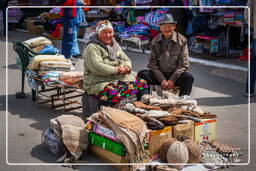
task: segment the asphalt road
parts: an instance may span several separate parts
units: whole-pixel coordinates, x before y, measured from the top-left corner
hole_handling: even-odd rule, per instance
[[[13,51],[11,41],[16,40],[25,40],[35,36],[24,33],[11,31],[13,32],[9,32],[8,53],[8,64],[6,67],[5,49],[5,38],[0,37],[0,81],[0,123],[0,149],[1,153],[0,160],[1,163],[0,168],[1,171],[10,170],[32,171],[36,170],[40,171],[47,170],[70,170],[72,169],[59,166],[33,166],[25,164],[21,166],[24,163],[42,164],[55,163],[57,158],[49,152],[45,147],[41,145],[41,132],[49,127],[49,120],[63,113],[60,111],[53,111],[47,106],[38,105],[31,101],[30,90],[26,83],[25,91],[28,98],[24,99],[15,99],[16,92],[20,90],[21,80],[21,73],[15,63],[15,59],[19,56]],[[235,171],[246,170],[255,170],[255,159],[256,153],[255,142],[255,130],[256,98],[251,99],[251,118],[248,117],[248,100],[244,95],[244,91],[246,76],[246,72],[237,70],[226,69],[204,65],[196,63],[191,63],[190,72],[194,75],[195,79],[193,90],[191,96],[197,100],[199,104],[205,106],[218,116],[217,123],[217,142],[238,146],[242,148],[244,153],[242,157],[242,163],[247,163],[249,159],[248,156],[248,135],[249,121],[251,125],[251,143],[250,150],[251,158],[249,166],[236,166],[225,170]],[[126,54],[131,58],[133,65],[133,69],[136,73],[141,69],[146,68],[148,55],[126,51]],[[8,123],[7,129],[8,137],[8,159],[9,165],[7,165],[5,153],[6,149],[6,131],[5,127],[6,113],[6,86],[5,75],[8,66],[8,90],[7,94],[8,100],[8,113],[7,111]],[[117,170],[110,166],[79,166],[76,170],[104,171]],[[98,163],[100,161],[87,153],[82,158],[89,163]],[[82,71],[82,60],[78,61],[76,68]],[[59,41],[55,42],[55,47],[60,47]]]

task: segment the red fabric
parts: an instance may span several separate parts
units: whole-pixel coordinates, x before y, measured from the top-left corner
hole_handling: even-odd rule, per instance
[[[55,38],[59,38],[60,36],[60,30],[62,26],[62,24],[57,24],[56,28],[52,33],[52,37]]]
[[[159,34],[159,31],[152,29],[150,29],[150,35],[152,39]]]
[[[61,5],[63,6],[76,6],[76,1],[78,0],[66,0],[66,2]],[[70,13],[72,13],[72,17],[76,17],[76,8],[72,8],[72,12]],[[62,7],[61,11],[60,15],[61,14],[62,17],[64,14],[64,10]]]
[[[241,56],[240,55],[239,60],[246,61],[250,60],[249,54],[249,50],[251,49],[247,48],[244,48],[243,51],[243,56]]]

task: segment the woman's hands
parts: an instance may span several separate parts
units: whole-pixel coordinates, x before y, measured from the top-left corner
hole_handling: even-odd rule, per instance
[[[122,66],[124,65],[118,67],[118,73],[121,74],[127,74],[131,73],[131,71],[130,67],[126,66]]]

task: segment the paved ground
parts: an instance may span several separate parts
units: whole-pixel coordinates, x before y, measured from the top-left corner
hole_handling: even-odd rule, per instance
[[[31,101],[30,90],[26,84],[27,99],[15,99],[15,93],[20,90],[21,73],[15,64],[16,53],[12,50],[11,41],[16,40],[26,40],[32,36],[25,33],[15,32],[10,32],[8,47],[8,66],[5,63],[5,39],[1,37],[0,42],[1,56],[0,77],[1,81],[0,98],[0,131],[0,152],[2,150],[0,170],[46,170],[72,170],[58,166],[10,166],[5,163],[5,110],[5,77],[5,69],[8,67],[8,146],[8,162],[13,164],[16,163],[39,163],[43,164],[48,163],[55,163],[56,157],[49,153],[41,144],[40,138],[42,131],[48,128],[50,119],[63,113],[59,111],[54,111],[45,106],[37,105]],[[244,163],[248,163],[248,118],[251,123],[251,162],[249,166],[242,166],[232,167],[225,170],[254,170],[256,149],[254,145],[256,141],[253,135],[255,135],[255,126],[256,100],[254,97],[251,102],[251,118],[248,117],[248,99],[243,96],[246,76],[246,72],[202,65],[197,63],[191,63],[190,72],[195,76],[195,81],[192,94],[192,97],[196,98],[199,104],[206,106],[214,113],[218,114],[217,129],[217,138],[218,142],[236,145],[243,148],[244,154],[242,158]],[[142,53],[126,52],[131,59],[133,64],[133,70],[137,72],[141,69],[146,68],[147,60],[148,56]],[[76,170],[88,170],[92,171],[100,170],[105,171],[116,170],[109,166],[81,166]],[[83,158],[89,162],[101,162],[87,153],[86,153]],[[82,69],[82,61],[80,60],[75,68]],[[59,42],[56,42],[54,46],[59,47]],[[234,64],[238,62],[231,62]]]

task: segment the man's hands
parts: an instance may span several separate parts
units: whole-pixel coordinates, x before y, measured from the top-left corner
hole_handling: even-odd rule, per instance
[[[164,80],[161,82],[161,86],[163,90],[169,90],[173,88],[174,86],[174,82],[170,80],[166,81],[168,80]]]
[[[118,69],[118,73],[121,74],[128,74],[132,71],[131,70],[128,66],[119,66]]]

